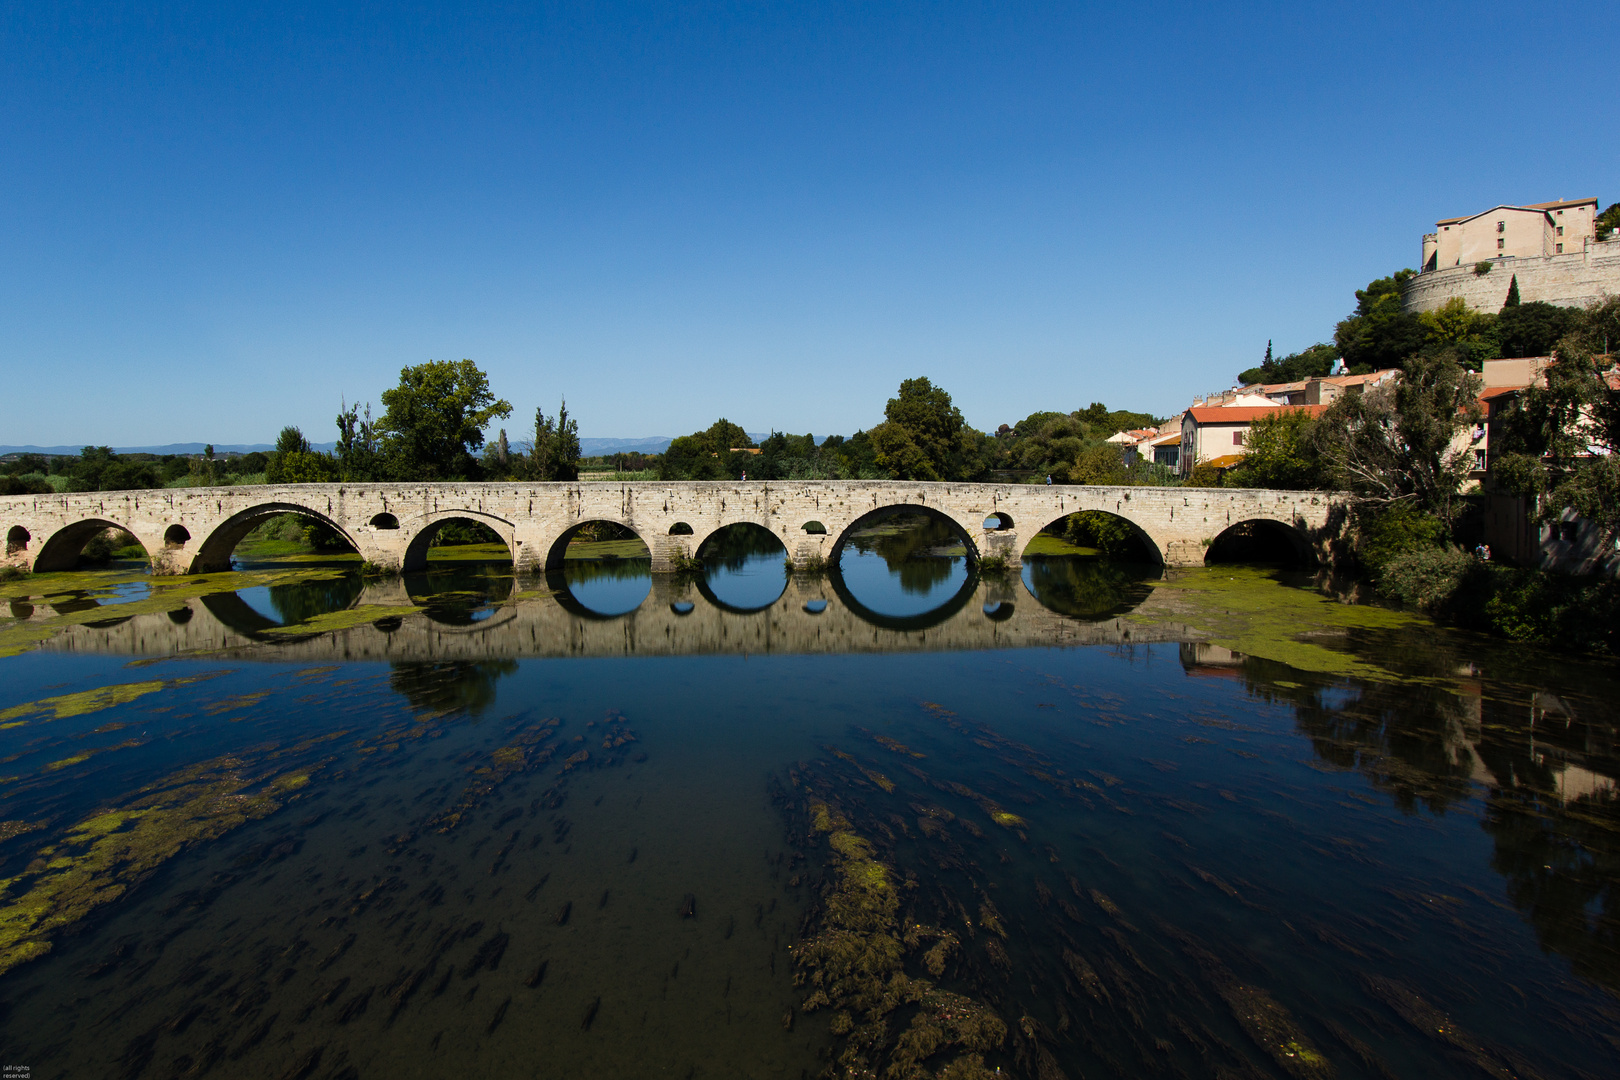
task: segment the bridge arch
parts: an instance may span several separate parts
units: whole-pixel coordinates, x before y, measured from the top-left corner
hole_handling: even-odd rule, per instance
[[[105,517],[91,517],[67,524],[49,534],[41,544],[32,566],[35,572],[70,570],[75,567],[86,544],[96,535],[108,529],[119,529],[134,537],[146,553],[149,561],[152,557],[152,546],[127,525]],[[11,538],[8,533],[8,553]]]
[[[1040,535],[1066,523],[1072,518],[1081,518],[1082,528],[1089,525],[1097,543],[1081,546],[1096,546],[1103,556],[1130,560],[1133,554],[1141,561],[1162,565],[1165,561],[1164,550],[1156,539],[1136,521],[1124,514],[1109,510],[1088,508],[1069,512],[1046,523],[1033,533],[1022,549],[1021,560],[1041,557],[1039,553],[1031,555],[1029,549]]]
[[[966,521],[947,510],[921,503],[901,503],[877,507],[858,516],[842,528],[829,549],[828,565],[837,566],[847,542],[854,533],[894,516],[907,515],[924,515],[946,523],[963,543],[970,566],[976,566],[981,556],[978,545],[974,538],[974,531],[981,525],[982,515],[969,515]]]
[[[286,514],[293,514],[320,523],[331,529],[355,550],[365,556],[366,550],[344,526],[328,515],[296,503],[275,501],[255,505],[234,514],[213,528],[197,547],[195,555],[181,572],[203,573],[229,570],[232,554],[242,539],[270,518]]]
[[[1204,561],[1206,565],[1238,563],[1265,563],[1307,567],[1316,564],[1316,554],[1308,538],[1296,524],[1268,517],[1254,517],[1234,522],[1223,529],[1214,537],[1206,551]]]
[[[413,519],[408,523],[398,522],[400,530],[414,529],[405,547],[401,569],[407,573],[426,569],[428,552],[434,538],[445,525],[456,520],[466,520],[488,527],[500,538],[514,564],[517,560],[514,523],[505,519],[482,511],[459,508],[439,510]]]
[[[653,546],[643,531],[632,524],[619,518],[605,515],[595,515],[575,522],[555,538],[543,557],[542,568],[548,572],[563,570],[568,547],[585,527],[599,523],[607,523],[623,529],[635,536],[647,550],[649,558],[653,552]]]

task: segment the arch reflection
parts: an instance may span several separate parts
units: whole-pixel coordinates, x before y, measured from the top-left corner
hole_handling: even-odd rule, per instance
[[[786,549],[778,538],[767,529],[753,523],[739,523],[720,528],[708,536],[699,548],[698,557],[703,564],[703,573],[695,584],[705,599],[723,610],[735,613],[751,613],[769,608],[782,596],[787,586]]]
[[[586,559],[567,559],[561,567],[547,572],[546,581],[558,602],[571,612],[585,618],[599,619],[620,617],[640,608],[650,593],[652,581],[650,557],[606,560]]]
[[[893,626],[920,620],[917,625],[932,625],[961,607],[955,602],[977,582],[968,562],[968,549],[953,522],[928,513],[894,512],[866,522],[850,532],[836,562],[834,578],[842,600],[864,618],[879,620],[878,625]]]
[[[1158,576],[1157,568],[1145,564],[1118,562],[1107,559],[1066,556],[1035,556],[1024,559],[1021,576],[1026,591],[1041,605],[1059,614],[1082,620],[1097,621],[1114,618],[1137,607],[1152,591],[1148,581]]]

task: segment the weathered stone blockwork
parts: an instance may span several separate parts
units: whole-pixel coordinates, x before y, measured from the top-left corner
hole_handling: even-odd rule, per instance
[[[973,557],[998,556],[1016,565],[1028,540],[1043,527],[1078,510],[1101,510],[1124,517],[1167,565],[1199,565],[1209,544],[1229,526],[1258,519],[1283,525],[1302,550],[1320,552],[1336,523],[1337,495],[1266,490],[926,483],[897,481],[768,481],[510,484],[322,484],[82,493],[0,498],[0,526],[8,535],[5,562],[41,571],[72,567],[84,543],[99,529],[116,526],[130,532],[150,554],[155,574],[188,574],[226,569],[236,542],[269,517],[290,511],[326,523],[347,538],[365,559],[380,566],[410,570],[423,567],[433,533],[452,518],[481,521],[502,537],[520,571],[558,567],[573,529],[590,520],[613,521],[633,529],[652,550],[654,571],[669,570],[676,554],[691,556],[718,528],[747,521],[776,534],[799,567],[836,558],[850,530],[864,521],[903,509],[931,511],[957,526]],[[805,530],[818,522],[826,532]]]
[[[1583,306],[1607,296],[1620,294],[1620,240],[1589,243],[1583,251],[1532,258],[1508,258],[1495,260],[1489,274],[1477,275],[1472,264],[1442,268],[1419,274],[1408,281],[1402,299],[1404,311],[1413,314],[1437,309],[1452,297],[1461,297],[1475,310],[1495,313],[1503,307],[1512,280],[1516,275],[1522,302],[1540,301],[1563,306]]]

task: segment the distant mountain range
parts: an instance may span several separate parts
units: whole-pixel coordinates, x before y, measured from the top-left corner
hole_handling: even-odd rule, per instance
[[[598,456],[619,453],[660,453],[672,442],[670,437],[652,436],[639,438],[581,438],[581,451],[584,456]],[[206,443],[185,443],[153,446],[113,447],[115,453],[146,453],[159,455],[176,454],[192,455],[204,453]],[[78,455],[83,446],[17,446],[0,446],[0,455],[27,453],[50,455]],[[274,444],[213,444],[216,454],[266,452],[274,449]],[[335,448],[335,442],[310,444],[315,451],[330,452]],[[768,437],[768,433],[748,433],[750,440],[759,441]]]

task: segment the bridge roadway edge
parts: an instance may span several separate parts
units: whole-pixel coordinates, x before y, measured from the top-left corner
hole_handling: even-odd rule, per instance
[[[369,561],[387,569],[419,569],[432,533],[447,520],[466,517],[486,523],[503,537],[520,572],[556,567],[567,532],[588,521],[605,519],[631,528],[648,544],[655,573],[673,569],[677,556],[692,557],[715,530],[738,523],[755,523],[775,535],[799,568],[830,560],[857,521],[878,511],[910,508],[942,516],[960,532],[973,559],[995,556],[1016,567],[1029,538],[1051,523],[1078,511],[1099,510],[1127,519],[1167,566],[1202,565],[1207,547],[1230,526],[1255,520],[1284,526],[1301,550],[1321,559],[1342,524],[1347,496],[1342,493],[1253,489],[996,484],[894,481],[650,481],[646,482],[366,484],[312,484],[72,493],[0,497],[0,529],[6,533],[5,564],[41,570],[70,568],[86,540],[104,525],[129,531],[150,555],[153,574],[174,575],[228,569],[231,548],[253,523],[275,513],[294,512],[331,524]],[[805,532],[810,522],[822,523],[826,533]],[[997,514],[1006,527],[984,527]],[[691,533],[671,533],[678,523]]]

